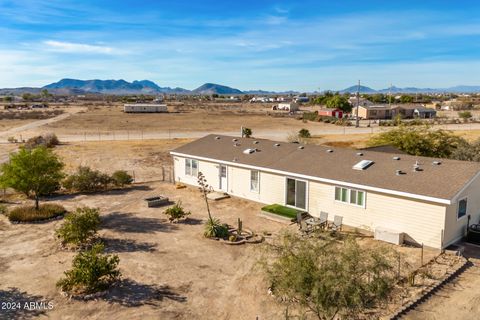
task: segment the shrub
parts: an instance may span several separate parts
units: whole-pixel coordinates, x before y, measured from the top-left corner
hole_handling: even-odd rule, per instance
[[[181,201],[178,201],[174,206],[167,208],[164,212],[164,214],[168,216],[170,222],[174,222],[187,217],[187,216],[191,214],[191,212],[188,212],[183,209],[181,205]]]
[[[65,277],[61,279],[57,282],[57,287],[61,288],[62,291],[73,294],[90,294],[108,289],[112,284],[120,279],[121,274],[118,269],[119,259],[118,255],[103,255],[104,246],[101,244],[96,244],[90,249],[79,253],[73,258],[72,268],[64,273]]]
[[[93,192],[107,189],[109,185],[112,181],[111,177],[97,170],[92,170],[90,167],[80,166],[75,174],[68,176],[63,182],[63,187],[68,190],[82,192]]]
[[[37,210],[32,206],[24,206],[15,208],[8,213],[8,217],[10,221],[21,222],[25,222],[38,221],[50,219],[55,217],[60,216],[66,213],[66,209],[62,206],[57,204],[44,204],[39,206],[39,209]]]
[[[1,204],[0,205],[0,214],[6,215],[7,213],[7,207],[5,205]]]
[[[472,118],[472,113],[469,111],[461,111],[463,112],[458,112],[458,116],[464,120],[466,120],[470,118]]]
[[[17,143],[18,141],[16,138],[11,136],[12,137],[8,137],[7,140],[9,143]]]
[[[217,238],[224,238],[228,236],[228,226],[225,224],[221,224],[219,219],[217,218],[209,218],[205,224],[204,235],[205,237],[210,238],[216,237]]]
[[[242,131],[243,136],[247,137],[245,138],[250,138],[252,134],[252,130],[250,128],[244,127]]]
[[[85,243],[94,237],[100,225],[99,209],[86,207],[84,208],[77,208],[75,212],[70,213],[65,217],[65,221],[61,227],[56,232],[57,235],[61,240],[63,244],[71,244],[77,246]]]
[[[311,135],[308,129],[306,129],[302,128],[298,133],[298,137],[303,138],[310,138],[311,136]]]
[[[32,149],[37,147],[42,146],[49,148],[51,148],[59,144],[60,143],[58,138],[57,137],[54,133],[49,133],[43,136],[41,135],[33,137],[27,140],[26,144],[25,142],[25,147],[28,149]]]
[[[113,173],[111,177],[113,182],[116,186],[124,187],[124,185],[128,185],[132,183],[133,181],[133,177],[123,170],[118,170]]]

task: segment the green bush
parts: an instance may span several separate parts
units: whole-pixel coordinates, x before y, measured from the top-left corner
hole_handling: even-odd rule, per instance
[[[123,187],[132,183],[133,181],[133,177],[123,170],[118,170],[113,173],[111,177],[114,184],[117,186]]]
[[[298,133],[298,137],[303,138],[310,138],[311,136],[311,135],[308,129],[302,128]]]
[[[73,258],[72,268],[64,273],[65,277],[61,279],[57,282],[57,286],[63,291],[72,294],[90,294],[108,289],[112,284],[120,279],[121,274],[118,269],[119,259],[118,255],[107,255],[103,254],[104,246],[101,244],[96,244],[90,249],[79,253]]]
[[[77,172],[67,177],[63,182],[63,187],[68,190],[72,191],[83,192],[93,192],[107,189],[112,182],[112,178],[106,174],[103,173],[97,170],[92,170],[90,167],[80,166],[77,170]]]
[[[208,238],[214,238],[212,237],[220,238],[224,238],[228,236],[228,226],[225,224],[221,224],[219,219],[215,218],[210,218],[212,219],[208,219],[206,223],[205,222],[204,236]]]
[[[44,146],[48,148],[52,148],[60,143],[58,138],[57,137],[54,133],[46,133],[48,134],[36,136],[29,139],[27,141],[24,146],[28,149],[32,149],[40,146]]]
[[[19,222],[25,222],[38,221],[50,219],[55,217],[60,216],[66,213],[66,209],[62,206],[57,204],[44,204],[39,206],[39,210],[37,210],[32,206],[24,206],[15,208],[8,213],[8,217],[10,221]]]
[[[93,238],[97,232],[100,224],[100,217],[98,209],[85,207],[86,208],[77,208],[75,212],[70,213],[65,216],[65,221],[61,227],[56,230],[56,234],[61,240],[63,244],[71,244],[77,246],[85,243]]]
[[[174,206],[167,208],[164,212],[165,215],[167,215],[170,222],[174,222],[187,217],[187,216],[191,214],[191,212],[186,212],[181,205],[181,201],[178,201]]]

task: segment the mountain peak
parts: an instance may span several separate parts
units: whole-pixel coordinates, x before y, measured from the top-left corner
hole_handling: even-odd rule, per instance
[[[237,89],[222,85],[211,83],[206,83],[194,90],[192,91],[199,94],[242,94],[243,92]]]

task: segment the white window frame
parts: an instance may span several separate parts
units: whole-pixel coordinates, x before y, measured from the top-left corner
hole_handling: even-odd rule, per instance
[[[362,208],[366,208],[366,199],[367,193],[366,191],[353,188],[349,188],[340,186],[335,186],[334,189],[334,200],[335,202],[343,204]],[[363,204],[361,205],[357,204],[358,199],[358,195],[359,191],[363,193]],[[350,203],[351,198],[351,194],[354,190],[356,199],[355,203]],[[342,189],[344,189],[348,192],[346,192],[346,197],[345,201],[342,201],[342,197],[343,191]],[[337,200],[336,197],[337,188],[341,189],[340,190],[340,200]]]
[[[464,219],[467,215],[468,217],[468,198],[466,197],[459,199],[457,203],[457,208],[456,213],[457,221]],[[464,200],[466,201],[466,205],[465,214],[463,216],[459,217],[460,206],[460,202],[462,201]]]
[[[309,205],[309,181],[288,176],[284,178],[284,206],[294,208],[299,210],[308,211]],[[287,187],[287,183],[288,179],[296,180],[295,185],[297,181],[305,182],[305,187],[306,185],[305,192],[305,208],[298,207],[287,204],[287,194],[288,192]]]
[[[187,158],[185,158],[185,175],[187,176],[198,177],[199,167],[199,161],[195,159]],[[196,168],[193,167],[193,163],[195,162],[196,164]],[[196,170],[196,173],[193,171]]]
[[[250,192],[256,193],[260,193],[260,171],[258,170],[250,170]],[[256,189],[252,188],[253,184],[252,174],[254,173],[255,171],[257,174]]]

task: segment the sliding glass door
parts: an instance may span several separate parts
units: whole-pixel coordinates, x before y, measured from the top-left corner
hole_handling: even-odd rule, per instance
[[[292,206],[303,209],[306,209],[306,196],[307,192],[306,187],[306,183],[305,181],[287,178],[286,185],[286,204]]]

